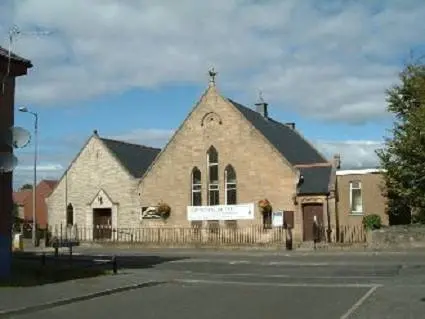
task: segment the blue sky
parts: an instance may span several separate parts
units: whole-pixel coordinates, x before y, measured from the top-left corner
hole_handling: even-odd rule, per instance
[[[416,57],[425,53],[425,2],[418,0],[358,1],[310,0],[255,1],[236,0],[197,1],[95,0],[3,0],[0,4],[0,46],[8,47],[8,29],[16,24],[23,32],[15,38],[12,49],[35,63],[28,75],[17,82],[16,107],[24,105],[40,114],[40,149],[39,178],[58,178],[93,131],[97,129],[102,136],[155,146],[163,146],[208,85],[207,70],[214,65],[218,73],[217,84],[222,94],[248,106],[254,105],[259,89],[269,104],[271,116],[285,122],[296,122],[297,128],[327,156],[340,152],[344,167],[368,167],[377,165],[374,150],[382,145],[383,137],[391,124],[391,116],[385,112],[385,89],[397,82],[397,75],[412,52]],[[31,181],[32,145],[16,152],[20,162],[15,172],[15,187]],[[32,130],[32,116],[16,112],[16,124]],[[46,31],[50,34],[37,34],[37,30]]]

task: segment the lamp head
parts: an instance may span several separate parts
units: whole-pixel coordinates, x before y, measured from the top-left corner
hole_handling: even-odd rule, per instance
[[[19,107],[19,111],[22,112],[28,112],[28,108],[26,107]]]

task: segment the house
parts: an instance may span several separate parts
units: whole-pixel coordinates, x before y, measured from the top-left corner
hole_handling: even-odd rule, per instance
[[[313,220],[326,225],[335,221],[335,175],[336,167],[334,161],[328,161],[296,128],[294,123],[281,123],[271,118],[268,104],[260,98],[254,110],[221,95],[215,84],[215,73],[210,73],[211,79],[209,86],[167,144],[141,177],[138,192],[143,210],[161,203],[171,208],[170,217],[165,221],[168,225],[236,228],[256,224],[270,225],[273,212],[281,211],[292,226],[295,240],[313,240]],[[271,209],[261,209],[257,204],[266,198],[271,205]],[[152,224],[157,225],[157,220],[143,219],[141,224],[147,227]]]
[[[15,216],[22,220],[24,220],[25,216],[25,204],[27,200],[28,197],[31,197],[32,192],[28,189],[27,189],[16,192],[13,192],[13,201],[17,207],[18,211],[18,216]]]
[[[376,214],[380,216],[384,226],[389,224],[388,216],[386,213],[386,199],[382,192],[382,187],[384,186],[383,169],[354,169],[352,170],[339,170],[336,172],[337,178],[337,195],[338,199],[337,204],[337,223],[341,225],[361,225],[364,216],[370,214]]]
[[[0,134],[5,134],[9,128],[14,125],[14,115],[15,85],[16,77],[22,76],[27,74],[27,70],[32,67],[32,63],[28,60],[18,56],[0,47]],[[13,203],[12,172],[0,172],[0,239],[0,271],[0,277],[8,275],[10,271],[11,249],[11,212],[13,209]],[[13,148],[0,138],[0,151],[1,155],[9,154],[13,154]]]
[[[73,225],[78,225],[89,228],[95,225],[106,225],[111,227],[105,232],[93,230],[92,235],[106,237],[111,236],[111,229],[133,227],[138,223],[140,207],[137,191],[138,184],[141,177],[160,151],[159,149],[100,137],[96,130],[92,135],[67,169],[50,195],[47,199],[49,225],[53,227],[63,227]]]

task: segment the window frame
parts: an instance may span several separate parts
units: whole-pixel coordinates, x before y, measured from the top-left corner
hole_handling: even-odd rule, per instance
[[[354,180],[349,182],[349,196],[350,214],[353,215],[362,215],[364,214],[363,201],[362,182],[358,180]],[[355,191],[358,190],[360,191],[360,206],[361,206],[360,210],[354,210],[353,203],[353,191]],[[355,187],[354,186],[355,182],[359,186]]]
[[[202,206],[202,174],[199,168],[198,167],[194,167],[192,170],[191,175],[191,206]],[[199,194],[200,198],[200,200],[199,205],[195,205],[195,199],[194,201],[195,194]],[[195,183],[195,173],[199,173],[199,182],[197,183]]]
[[[229,165],[226,166],[224,173],[224,177],[225,183],[224,182],[225,190],[224,194],[225,198],[225,205],[237,205],[237,176],[236,171],[233,166],[229,164]],[[229,204],[229,199],[228,192],[230,191],[234,191],[235,193],[235,203],[233,203]],[[233,172],[234,176],[234,181],[230,182],[229,182],[228,178],[228,174],[230,170]]]
[[[209,206],[213,206],[220,205],[220,201],[219,172],[219,156],[218,152],[214,146],[210,146],[210,147],[207,152],[207,158],[208,180],[208,195],[207,202]],[[217,173],[217,180],[211,180],[211,169],[212,167],[216,167]],[[215,153],[216,161],[212,162],[211,159],[211,155],[213,152]],[[212,194],[216,194],[213,197],[216,198],[216,203],[215,201],[212,205]]]

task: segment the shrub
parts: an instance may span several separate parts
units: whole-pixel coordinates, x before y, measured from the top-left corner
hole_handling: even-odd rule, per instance
[[[159,214],[163,219],[167,219],[170,216],[171,208],[169,205],[163,202],[162,202],[158,204],[158,206],[157,210]]]
[[[258,205],[263,213],[268,213],[272,211],[272,208],[271,203],[267,200],[269,199],[263,199],[258,202]]]
[[[375,214],[371,214],[364,216],[362,222],[364,228],[367,229],[372,230],[379,229],[382,227],[382,223],[381,218],[379,215]]]

